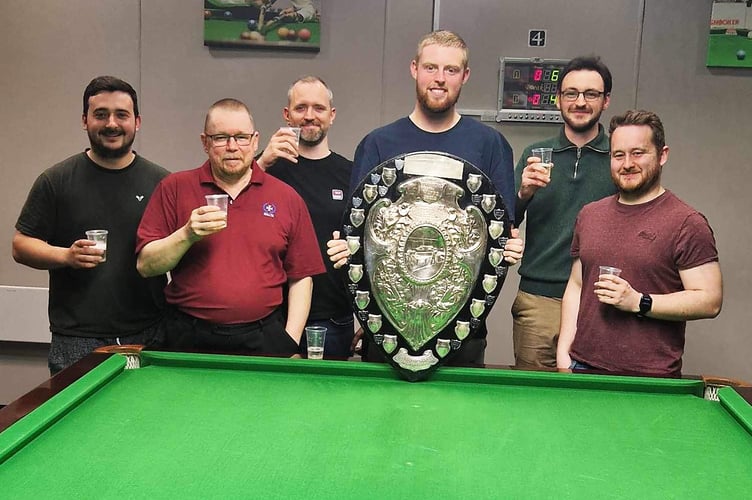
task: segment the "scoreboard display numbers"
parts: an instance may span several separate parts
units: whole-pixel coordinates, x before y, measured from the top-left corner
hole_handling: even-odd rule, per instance
[[[559,121],[559,112],[557,106],[557,92],[559,85],[561,73],[569,60],[530,58],[501,58],[499,101],[499,113],[503,120],[507,120],[511,117],[516,117],[515,121],[538,121],[542,120]],[[515,110],[533,112],[531,113],[509,113]]]

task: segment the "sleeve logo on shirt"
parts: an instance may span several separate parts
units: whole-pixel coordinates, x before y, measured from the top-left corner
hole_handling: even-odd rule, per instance
[[[265,203],[264,203],[262,207],[264,217],[265,216],[274,218],[276,214],[277,209],[275,204],[267,202]]]
[[[332,199],[335,200],[340,201],[344,199],[344,194],[343,190],[339,189],[332,189],[331,192]]]

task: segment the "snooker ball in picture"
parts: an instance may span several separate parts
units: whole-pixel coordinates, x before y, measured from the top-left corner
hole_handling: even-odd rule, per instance
[[[280,40],[283,40],[287,38],[289,33],[289,29],[285,27],[281,27],[277,30],[277,34]]]
[[[257,31],[243,31],[239,37],[243,40],[255,41],[254,42],[264,41],[264,36],[260,33]]]
[[[737,60],[744,60],[746,57],[746,53],[745,51],[740,49],[736,52],[736,56]]]
[[[298,31],[298,36],[301,41],[305,42],[311,39],[311,32],[308,28],[303,28]]]
[[[247,26],[250,31],[257,31],[258,28],[257,21],[253,19],[251,19],[247,22]]]
[[[292,41],[296,40],[297,36],[297,34],[295,30],[290,29],[287,34],[287,39],[291,41]]]
[[[225,11],[223,14],[224,18],[227,19],[232,19],[233,15],[231,11]]]

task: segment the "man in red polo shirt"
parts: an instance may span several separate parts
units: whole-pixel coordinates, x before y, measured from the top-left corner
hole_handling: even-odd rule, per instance
[[[207,349],[284,355],[296,353],[310,307],[313,275],[325,272],[311,220],[305,203],[292,188],[265,173],[253,160],[258,144],[258,137],[250,111],[243,103],[234,99],[222,99],[209,108],[201,138],[209,159],[199,168],[170,175],[158,185],[146,209],[137,234],[138,272],[145,277],[170,273],[171,281],[165,289],[165,296],[171,308],[164,321],[163,342],[166,347]],[[228,210],[208,205],[205,195],[228,194]],[[288,291],[286,316],[280,308],[285,287]]]

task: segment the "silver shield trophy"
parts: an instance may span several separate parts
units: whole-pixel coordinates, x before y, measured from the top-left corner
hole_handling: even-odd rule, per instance
[[[502,199],[487,176],[470,163],[447,153],[422,152],[403,155],[384,162],[367,174],[350,199],[343,224],[353,226],[347,238],[351,255],[346,279],[352,306],[371,342],[368,349],[381,349],[386,358],[404,378],[413,381],[424,379],[461,349],[463,341],[473,338],[490,311],[506,276],[506,265],[502,257],[502,243],[510,236],[509,218]]]

